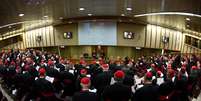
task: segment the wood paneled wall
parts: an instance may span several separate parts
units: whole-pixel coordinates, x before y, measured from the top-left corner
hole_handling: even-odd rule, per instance
[[[182,41],[182,45],[181,52],[184,53],[188,53],[201,54],[201,49],[195,47],[187,44],[185,44],[185,35],[186,35],[200,39],[201,39],[200,37],[195,36],[188,33],[183,33],[182,39],[183,37]]]
[[[42,47],[51,46],[55,46],[55,42],[53,26],[49,26],[41,28],[40,28],[25,32],[24,37],[25,35],[24,39],[25,45],[27,48],[36,47]],[[42,38],[40,42],[36,41],[37,36],[41,36],[41,38]]]
[[[200,54],[201,53],[201,49],[199,49],[187,44],[184,44],[183,47],[184,48],[180,51],[183,53],[189,53]]]
[[[164,48],[170,50],[181,50],[182,44],[182,36],[183,38],[182,32],[181,32],[174,30],[169,29],[158,26],[152,25],[147,25],[145,43],[145,47],[148,48],[155,48],[160,49]],[[169,41],[168,43],[164,45],[162,41],[162,37],[165,36],[169,37]]]
[[[75,23],[71,24],[70,24],[58,26],[54,27],[55,35],[55,44],[56,46],[65,45],[78,45],[78,25]],[[63,36],[65,32],[72,32],[73,34],[72,39],[64,39],[64,36]]]
[[[117,46],[130,46],[135,47],[133,46],[140,47],[144,47],[145,41],[145,33],[146,27],[145,25],[141,25],[128,23],[118,23],[117,26]],[[125,31],[134,33],[134,39],[124,39],[123,35]]]
[[[173,50],[180,51],[183,53],[201,53],[201,49],[198,49],[192,46],[191,46],[184,44],[184,40],[186,34],[190,35],[192,34],[184,33],[178,31],[162,27],[148,24],[149,25],[143,25],[124,23],[117,23],[117,46],[122,46],[135,47],[143,47],[147,48],[160,49],[165,48],[169,50]],[[21,49],[39,47],[61,46],[77,46],[79,47],[77,48],[68,48],[68,51],[66,50],[64,51],[68,52],[73,52],[69,55],[74,57],[78,57],[80,56],[75,56],[76,52],[80,55],[86,49],[91,51],[89,47],[82,46],[78,46],[78,40],[79,40],[78,35],[78,25],[75,23],[71,24],[56,26],[48,26],[28,31],[26,31],[23,35],[23,42],[14,43],[13,45],[10,45],[4,48],[17,48]],[[131,40],[129,39],[124,39],[123,36],[123,32],[126,31],[135,32],[135,38]],[[63,37],[63,33],[65,32],[72,32],[73,34],[73,38],[71,39],[64,39]],[[169,38],[169,44],[168,42],[165,46],[162,42],[162,36],[168,36]],[[112,54],[108,53],[111,55],[116,54],[114,51],[117,49],[113,47],[109,47],[108,50]],[[129,51],[128,52],[126,55],[130,55],[134,56],[135,54],[129,52],[134,52],[133,49],[123,48]],[[41,42],[37,42],[36,40],[37,36],[41,36],[42,38]],[[76,49],[80,50],[81,51],[76,51]],[[80,48],[83,47],[83,49]],[[114,53],[111,52],[113,51]],[[119,53],[121,52],[116,52]],[[64,54],[66,53],[61,53]],[[65,54],[68,55],[70,54]]]
[[[19,42],[9,45],[3,48],[6,49],[25,49],[24,44],[24,42],[22,41],[20,42]]]

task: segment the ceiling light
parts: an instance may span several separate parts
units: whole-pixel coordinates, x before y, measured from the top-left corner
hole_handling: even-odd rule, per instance
[[[135,17],[151,16],[160,15],[178,15],[187,16],[200,17],[201,19],[201,15],[189,13],[179,12],[160,12],[156,13],[150,13],[135,15]]]
[[[121,16],[125,16],[125,14],[121,14]]]
[[[187,21],[190,21],[190,18],[186,18]]]
[[[73,22],[70,21],[67,23],[71,24]]]
[[[59,17],[60,20],[64,19],[62,18],[64,17]]]
[[[137,50],[140,50],[142,48],[140,47],[136,47]]]
[[[9,29],[13,27],[12,26],[8,26]]]
[[[133,8],[127,7],[126,10],[131,11],[132,9]]]
[[[85,8],[79,8],[80,12],[81,11],[85,10]]]
[[[187,25],[187,27],[190,27],[190,25]]]
[[[21,17],[25,15],[22,13],[18,15]]]
[[[92,16],[92,14],[88,14],[88,16]]]
[[[49,17],[46,15],[42,17],[47,18]]]

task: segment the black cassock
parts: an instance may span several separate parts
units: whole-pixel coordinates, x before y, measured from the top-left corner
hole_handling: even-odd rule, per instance
[[[87,91],[79,91],[81,92],[76,92],[73,97],[73,101],[98,101],[96,94],[96,93],[91,92]]]
[[[94,77],[93,82],[94,85],[93,86],[97,89],[97,93],[99,97],[103,91],[107,85],[108,86],[109,86],[111,81],[112,75],[112,73],[108,71],[109,72],[104,72],[100,73],[96,76]]]
[[[103,92],[103,100],[106,101],[129,101],[130,97],[131,99],[132,92],[130,87],[125,85],[121,83],[116,83],[114,84],[109,86],[105,88],[105,90]]]
[[[52,82],[50,82],[43,78],[40,78],[36,80],[34,84],[35,89],[34,89],[38,98],[40,98],[40,101],[57,101],[59,100],[55,97],[54,90],[54,89],[51,83]]]
[[[145,85],[141,88],[136,91],[133,98],[132,97],[132,101],[159,101],[159,87],[156,85],[151,84],[147,84]]]
[[[69,96],[73,96],[73,95],[75,91],[75,78],[73,74],[67,71],[62,71],[60,74],[60,78],[62,86],[64,90],[63,95],[62,93],[62,97]]]

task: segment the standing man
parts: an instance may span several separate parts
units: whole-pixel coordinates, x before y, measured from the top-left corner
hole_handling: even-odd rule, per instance
[[[136,94],[135,92],[133,99],[132,97],[132,101],[159,101],[159,97],[158,88],[160,88],[156,85],[152,84],[152,76],[153,76],[151,72],[147,72],[144,79],[144,86],[136,91]]]
[[[86,77],[83,77],[80,81],[81,83],[80,84],[82,88],[81,91],[75,93],[73,97],[73,101],[97,101],[98,100],[96,95],[97,94],[89,91],[89,90],[91,83],[91,82],[90,78]]]
[[[130,97],[131,99],[132,92],[130,87],[123,84],[124,76],[125,78],[125,73],[121,70],[117,70],[114,74],[114,79],[115,83],[105,88],[103,92],[103,101],[129,101]]]

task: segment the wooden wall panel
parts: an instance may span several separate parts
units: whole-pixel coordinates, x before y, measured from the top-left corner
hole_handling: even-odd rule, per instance
[[[32,40],[33,46],[31,47],[37,47],[37,43],[36,38],[38,28],[37,30],[33,30],[32,33]]]
[[[173,38],[172,49],[175,50],[176,50],[176,44],[177,36],[177,32],[175,31],[173,31]],[[178,43],[178,45],[179,45],[179,44]]]
[[[156,32],[157,30],[156,35],[156,43],[155,41],[156,46],[154,47],[159,48],[160,48],[161,40],[161,27],[157,26],[156,30],[157,28]]]
[[[173,35],[172,30],[168,29],[165,29],[168,31],[166,31],[169,37],[168,49],[172,50]]]
[[[36,33],[37,36],[41,36],[42,40],[43,40],[43,39],[41,35],[42,33],[41,34],[41,29],[40,27],[37,31],[37,35]],[[37,42],[37,46],[40,47],[42,46],[42,42]]]
[[[119,56],[120,57],[124,58],[125,56],[134,57],[136,52],[135,48],[129,47],[108,47],[107,56],[110,57],[114,57],[115,58]]]
[[[151,42],[150,39],[151,41],[151,25],[147,25],[146,38],[146,47],[150,47],[151,43],[150,45]]]
[[[150,39],[151,43],[151,48],[156,48],[156,38],[157,30],[156,32],[157,28],[156,26],[152,26],[151,31],[152,29],[151,34],[151,41]]]
[[[40,28],[29,31],[26,32],[25,37],[26,35],[25,41],[24,41],[28,48],[34,47],[49,46],[53,46],[54,44],[54,39],[53,35],[54,37],[53,33],[54,35],[53,31],[53,27],[52,26],[48,26],[46,27]],[[36,41],[37,37],[37,36],[41,36],[42,39],[41,42]]]
[[[55,35],[54,33],[55,40],[55,44],[59,46],[62,45],[68,45],[66,46],[71,45],[78,45],[78,25],[74,23],[72,24],[70,24],[59,26],[54,27],[54,31]],[[72,32],[73,36],[72,35],[72,39],[64,39],[64,36],[63,36],[65,32]]]
[[[34,46],[34,42],[33,35],[33,33],[34,35],[33,30],[28,34],[30,39],[29,41],[30,45],[30,47],[33,47]]]
[[[50,34],[50,38],[51,44],[49,45],[53,46],[55,45],[54,33],[53,28],[53,27],[51,27],[49,28]]]
[[[161,39],[164,35],[165,37],[165,30],[166,32],[165,28],[161,28]],[[164,44],[162,43],[162,39],[160,42],[160,47],[161,49],[164,48]]]
[[[183,33],[182,36],[182,41],[181,45],[182,43],[181,48],[181,52],[184,53],[193,53],[200,54],[201,53],[201,49],[196,48],[196,47],[186,44],[185,43],[185,35],[192,36],[190,37],[194,37],[194,36],[188,33]],[[197,37],[195,38],[201,39],[201,38]]]
[[[50,28],[48,27],[46,27],[45,31],[46,31],[45,35],[46,35],[47,42],[47,46],[51,46],[51,44],[50,37],[51,39],[50,32]]]
[[[148,48],[164,48],[164,44],[162,42],[162,37],[165,36],[169,37],[169,43],[165,44],[165,48],[171,50],[180,50],[179,46],[181,45],[181,40],[180,40],[182,35],[181,35],[182,33],[181,32],[177,32],[177,31],[165,28],[159,26],[151,25],[147,25],[146,37],[145,46]]]
[[[40,36],[40,27],[37,31],[36,29],[36,37],[39,36]],[[36,40],[36,46],[40,46],[40,42],[37,42]]]
[[[184,33],[178,31],[162,27],[148,24],[147,26],[134,24],[122,23],[118,23],[117,26],[117,46],[129,46],[134,47],[139,46],[137,47],[156,48],[163,48],[162,37],[163,36],[169,36],[169,42],[165,48],[171,50],[179,50],[183,53],[201,53],[201,50],[185,44],[184,43],[185,36],[186,34],[190,35],[192,34]],[[7,47],[12,48],[30,48],[35,47],[56,46],[61,46],[59,45],[71,46],[78,45],[78,27],[76,23],[72,23],[74,24],[70,24],[58,26],[52,27],[54,26],[49,26],[32,30],[27,32],[23,34],[23,43],[14,44]],[[122,34],[125,31],[130,31],[136,33],[136,39],[131,40],[123,39]],[[73,32],[73,38],[71,39],[64,39],[63,37],[63,33],[66,32]],[[36,42],[36,37],[41,35],[42,39],[41,43]],[[72,51],[76,50],[73,48],[74,49],[69,48]],[[109,48],[112,50],[115,48]],[[114,54],[116,54],[115,52],[114,50]]]
[[[176,33],[175,44],[175,50],[180,50],[181,42],[181,34],[178,30]]]
[[[43,38],[42,42],[43,40],[43,45],[41,46],[47,46],[47,38],[46,34],[43,33],[46,33],[46,28],[44,28],[46,27],[42,28],[42,40]]]
[[[75,46],[71,47],[70,46],[71,56],[73,59],[79,59],[81,55],[82,57],[84,53],[88,53],[90,57],[92,52],[91,49],[92,51],[92,47],[90,46],[77,46],[73,47]]]
[[[144,25],[135,24],[123,23],[117,23],[117,45],[122,46],[131,46],[144,47],[145,43],[145,34],[146,26]],[[124,39],[123,34],[126,31],[135,33],[134,38],[135,39]]]

